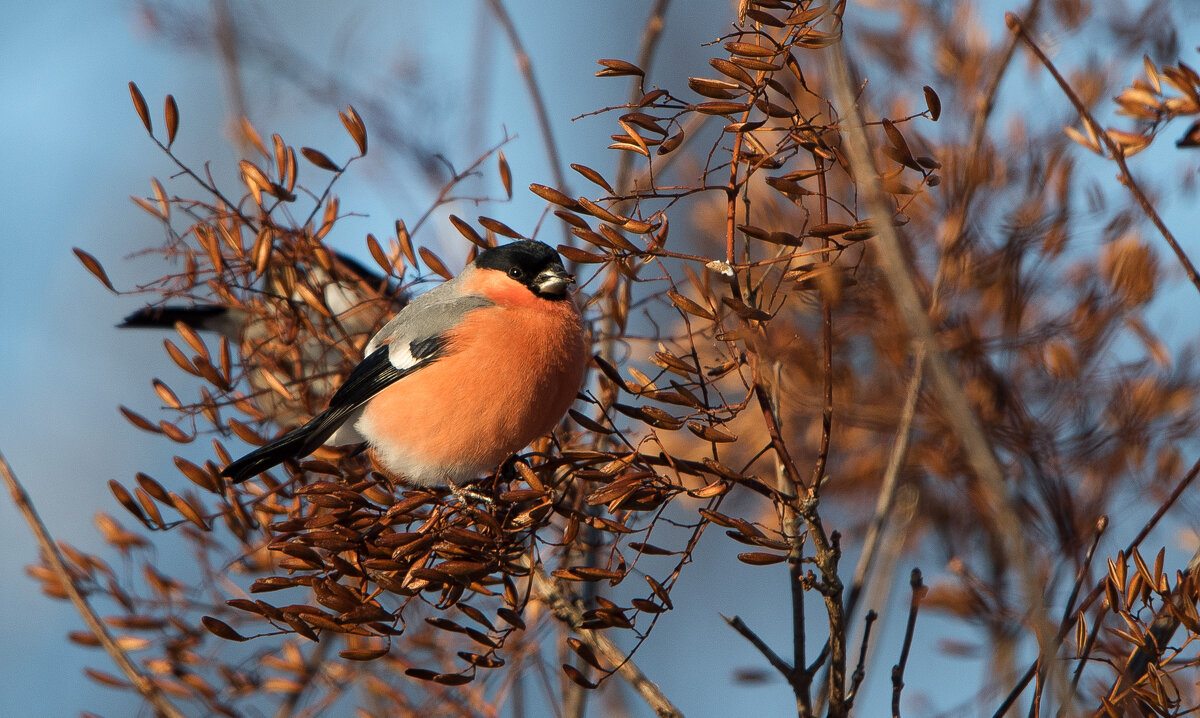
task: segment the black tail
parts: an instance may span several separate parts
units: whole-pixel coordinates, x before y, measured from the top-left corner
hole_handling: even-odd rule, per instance
[[[331,399],[329,407],[305,424],[229,465],[222,471],[222,475],[231,478],[235,483],[243,481],[287,460],[305,456],[318,448],[363,405],[373,396],[391,384],[436,360],[446,348],[447,340],[441,336],[435,336],[409,345],[411,354],[419,359],[418,363],[401,370],[390,362],[390,345],[380,346],[355,367]]]
[[[348,418],[358,406],[344,406],[325,410],[317,415],[307,423],[264,446],[229,464],[221,473],[236,483],[242,482],[267,470],[287,460],[306,456],[325,443]]]
[[[118,328],[172,328],[177,321],[195,329],[218,331],[217,324],[229,310],[225,306],[206,304],[188,306],[172,305],[145,307],[126,316]]]

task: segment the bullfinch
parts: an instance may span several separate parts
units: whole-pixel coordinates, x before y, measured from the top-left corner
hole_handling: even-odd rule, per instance
[[[411,301],[368,342],[363,361],[348,375],[325,409],[304,425],[226,466],[222,474],[239,483],[284,461],[307,455],[321,446],[366,443],[380,467],[407,483],[429,487],[447,484],[461,498],[461,484],[497,469],[505,459],[552,429],[570,407],[582,383],[588,355],[582,318],[568,290],[573,281],[555,250],[539,241],[523,240],[483,251],[461,274]]]
[[[297,343],[287,337],[291,321],[268,308],[204,303],[200,304],[147,306],[126,316],[118,328],[172,328],[178,321],[194,330],[215,332],[242,346],[247,378],[255,406],[270,420],[285,430],[297,427],[312,415],[312,405],[323,406],[331,397],[336,386],[334,379],[346,358],[344,352],[310,336]],[[404,306],[405,297],[395,284],[346,255],[333,251],[333,275],[318,266],[298,267],[283,262],[267,265],[260,292],[266,301],[277,300],[287,302],[295,313],[306,315],[305,321],[320,326],[323,319],[293,289],[300,282],[315,290],[335,320],[327,326],[336,327],[340,339],[355,338],[364,343],[386,317]],[[301,396],[294,388],[306,377],[307,395]],[[278,391],[277,386],[286,387],[287,394]]]

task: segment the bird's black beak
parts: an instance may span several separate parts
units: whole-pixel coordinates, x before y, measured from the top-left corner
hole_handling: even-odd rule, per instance
[[[574,275],[570,274],[560,265],[553,265],[540,272],[535,278],[532,285],[536,292],[541,295],[556,296],[565,296],[568,286],[576,281]]]

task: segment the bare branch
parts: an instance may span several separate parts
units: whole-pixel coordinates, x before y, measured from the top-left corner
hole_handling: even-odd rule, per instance
[[[922,575],[919,569],[914,568],[911,575],[910,584],[912,591],[904,641],[903,642],[899,662],[892,668],[892,679],[893,689],[891,706],[893,718],[900,718],[900,699],[902,690],[904,686],[903,678],[914,634],[916,619],[920,602],[926,592],[922,579]]]
[[[872,627],[879,615],[871,609],[864,617],[865,626],[860,648],[859,658],[851,678],[851,684],[847,693],[846,701],[848,708],[852,706],[858,690],[865,677],[865,665],[871,631]]]
[[[777,654],[751,629],[745,623],[739,616],[730,617],[722,616],[728,625],[749,641],[790,684],[794,681],[794,672],[792,667]]]

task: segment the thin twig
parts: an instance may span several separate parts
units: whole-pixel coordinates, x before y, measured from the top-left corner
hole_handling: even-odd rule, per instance
[[[827,715],[836,718],[847,715],[849,708],[846,704],[846,657],[848,633],[843,597],[843,586],[837,573],[841,555],[838,532],[834,531],[830,536],[829,546],[822,546],[817,539],[813,541],[817,549],[815,557],[825,588],[820,592],[825,602],[830,635],[828,696],[829,704]],[[819,518],[816,514],[814,504],[812,512],[802,512],[812,534],[818,533],[821,529]]]
[[[1065,79],[1028,33],[1021,19],[1013,13],[1006,13],[1005,18],[1009,28],[1020,37],[1050,73],[1086,123],[1096,130],[1096,134],[1103,143],[1118,166],[1121,176],[1121,183],[1127,187],[1146,215],[1154,225],[1174,252],[1190,281],[1200,292],[1200,276],[1189,258],[1166,225],[1149,199],[1141,189],[1128,167],[1124,152],[1104,131]]]
[[[9,489],[13,502],[29,524],[48,565],[55,575],[72,603],[101,645],[137,690],[159,713],[168,718],[183,718],[184,714],[174,706],[156,684],[144,675],[132,661],[126,651],[119,646],[97,614],[77,587],[60,551],[4,456],[0,452],[0,473]]]
[[[512,47],[518,69],[524,79],[538,122],[556,188],[565,193],[570,193],[562,167],[557,143],[555,139],[547,108],[530,59],[518,34],[512,19],[501,0],[487,0],[492,13],[500,23]],[[574,245],[574,236],[569,233],[564,226],[564,244]]]
[[[1062,642],[1070,631],[1074,624],[1073,618],[1076,614],[1075,603],[1101,538],[1109,523],[1108,519],[1105,515],[1096,523],[1096,530],[1088,550],[1078,569],[1072,590],[1064,607],[1063,615],[1057,637],[1058,644]],[[994,713],[995,718],[1003,716],[1023,691],[1035,674],[1039,673],[1040,663],[1034,662],[1006,697]]]
[[[292,689],[287,692],[274,714],[274,718],[288,718],[294,715],[301,699],[314,682],[320,673],[320,669],[332,641],[318,642],[312,649],[302,668],[303,672],[297,676]]]
[[[665,26],[665,16],[670,0],[655,0],[643,25],[643,31],[636,63],[643,71],[649,71]],[[622,192],[632,189],[629,185],[629,178],[632,171],[634,155],[629,152],[620,152],[616,176],[617,182],[615,186]],[[630,95],[628,101],[630,105],[636,105],[642,97],[644,90],[644,76],[640,77],[631,77]]]
[[[820,442],[811,482],[812,492],[818,492],[824,479],[830,449],[833,408],[832,329],[832,307],[825,291],[818,292],[822,311],[822,327],[821,331],[822,351],[822,370],[823,398]],[[818,184],[818,191],[821,198],[820,205],[821,220],[823,224],[829,222],[829,193],[825,170],[817,174]],[[823,241],[823,249],[829,250],[831,246],[830,238],[826,237]],[[828,250],[821,258],[821,262],[832,262]],[[814,160],[820,163],[822,159],[814,153]]]
[[[865,677],[865,665],[871,629],[879,615],[873,610],[867,613],[865,617],[865,626],[861,644],[859,658],[851,678],[851,684],[847,693],[846,704],[848,709],[852,707],[859,688]]]
[[[902,690],[904,686],[903,677],[914,635],[915,625],[920,602],[926,591],[923,584],[921,571],[915,567],[911,573],[910,584],[912,591],[904,641],[902,645],[899,661],[893,668],[891,677],[893,686],[892,703],[892,712],[893,718],[900,718],[900,699]]]
[[[615,667],[615,671],[642,697],[659,717],[682,717],[682,713],[662,692],[658,685],[647,678],[628,655],[622,652],[603,632],[580,628],[583,621],[583,612],[569,600],[562,590],[538,566],[531,573],[534,596],[546,604],[557,618],[567,624],[580,639]]]
[[[793,667],[786,662],[751,629],[745,623],[739,616],[729,617],[722,615],[727,624],[750,642],[785,679],[791,684],[794,680],[794,674]]]
[[[782,529],[788,544],[788,582],[792,619],[793,667],[787,678],[796,700],[797,714],[802,718],[807,718],[813,714],[811,695],[812,671],[806,669],[806,620],[803,583],[804,565],[803,549],[805,544],[803,526],[795,506],[798,487],[786,469],[781,456],[776,452],[776,481],[778,493],[788,499],[779,503]],[[780,363],[774,362],[771,389],[771,407],[772,417],[778,415],[782,382]]]
[[[846,614],[852,617],[873,564],[879,547],[879,539],[882,535],[892,511],[899,482],[900,471],[906,460],[911,441],[913,424],[924,376],[925,353],[923,347],[918,345],[915,350],[913,363],[914,367],[897,427],[895,437],[883,478],[872,521],[867,530],[863,546],[848,595]]]
[[[802,550],[803,544],[800,520],[791,505],[784,508],[789,551],[788,562],[789,566],[788,577],[793,629],[793,655],[796,662],[793,679],[788,682],[792,685],[797,704],[798,716],[809,716],[812,712],[811,687],[813,672],[806,669],[806,623],[802,580],[803,572]]]

